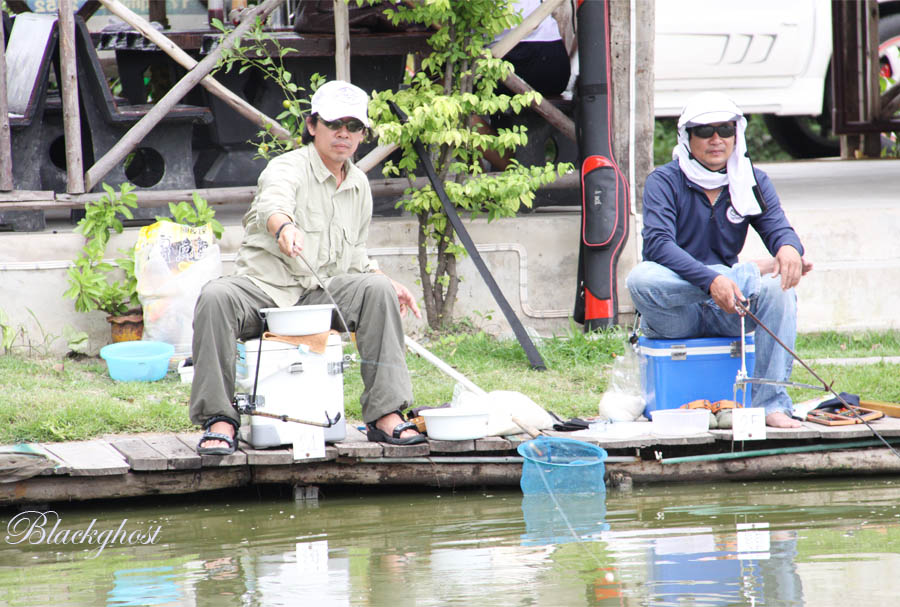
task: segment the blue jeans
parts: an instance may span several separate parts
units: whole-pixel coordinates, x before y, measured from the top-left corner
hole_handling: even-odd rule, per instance
[[[739,336],[741,332],[740,315],[725,313],[707,293],[684,280],[677,274],[660,264],[645,261],[638,264],[628,275],[626,283],[636,308],[641,313],[641,327],[645,336],[652,338],[672,339],[702,337]],[[748,300],[751,312],[787,346],[793,350],[796,337],[796,295],[793,289],[782,290],[779,277],[761,276],[756,263],[739,263],[730,268],[723,265],[708,266],[734,281]],[[764,329],[755,331],[755,363],[754,376],[779,381],[790,381],[793,358]],[[793,405],[784,385],[754,384],[752,391],[752,406],[765,408],[766,414],[781,412],[791,416]],[[756,323],[747,316],[744,329],[748,332],[756,330]]]

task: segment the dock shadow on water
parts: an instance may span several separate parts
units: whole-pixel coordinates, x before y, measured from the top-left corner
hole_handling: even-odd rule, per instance
[[[31,507],[30,512],[0,511],[0,606],[244,605],[376,606],[517,605],[562,606],[821,606],[840,605],[895,606],[900,595],[900,481],[887,479],[833,480],[654,486],[591,496],[524,496],[517,491],[402,493],[385,490],[349,493],[329,489],[317,503],[296,503],[285,495],[221,493],[199,497],[137,502]]]

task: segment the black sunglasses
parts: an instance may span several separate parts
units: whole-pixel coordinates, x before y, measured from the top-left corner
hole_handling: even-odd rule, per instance
[[[337,131],[346,126],[348,131],[351,133],[358,133],[366,128],[364,124],[358,119],[352,118],[345,120],[341,119],[330,121],[325,120],[319,117],[319,122],[332,131]]]
[[[735,125],[732,123],[728,123],[717,126],[709,125],[702,125],[691,127],[689,130],[691,134],[700,138],[704,139],[711,138],[715,132],[722,138],[729,138],[734,136],[736,131]]]

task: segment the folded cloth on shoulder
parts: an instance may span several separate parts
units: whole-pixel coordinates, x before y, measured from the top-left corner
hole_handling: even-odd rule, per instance
[[[309,347],[310,351],[319,354],[325,354],[328,338],[332,331],[330,330],[312,335],[290,336],[279,335],[268,331],[263,333],[263,339],[266,340],[284,342],[296,346],[305,345]]]

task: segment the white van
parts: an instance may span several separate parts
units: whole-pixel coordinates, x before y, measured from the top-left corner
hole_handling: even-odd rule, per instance
[[[655,112],[657,117],[679,116],[684,101],[694,92],[713,89],[725,91],[747,114],[763,114],[771,134],[786,151],[797,158],[839,154],[839,143],[830,130],[832,107],[830,65],[832,45],[831,0],[655,0]],[[879,0],[879,33],[883,75],[899,79],[900,69],[900,0]]]

